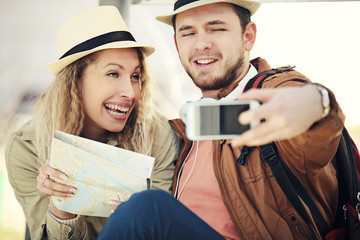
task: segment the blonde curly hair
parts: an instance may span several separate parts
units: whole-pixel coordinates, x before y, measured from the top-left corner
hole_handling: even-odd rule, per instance
[[[80,86],[82,79],[82,74],[87,66],[96,60],[97,54],[95,52],[80,59],[72,63],[63,69],[56,77],[54,81],[42,94],[39,98],[35,106],[34,117],[36,136],[36,142],[38,147],[38,155],[43,163],[49,156],[52,134],[56,130],[79,136],[82,132],[84,125],[85,113],[81,95]],[[117,146],[134,151],[149,155],[151,153],[151,149],[158,117],[157,111],[153,108],[152,104],[150,86],[150,79],[147,66],[144,55],[139,48],[134,48],[137,50],[141,67],[141,77],[140,81],[141,91],[140,97],[138,102],[132,111],[123,130],[116,133],[108,132],[108,141],[117,140]]]

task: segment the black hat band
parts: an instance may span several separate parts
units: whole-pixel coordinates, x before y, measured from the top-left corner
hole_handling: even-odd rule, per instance
[[[198,0],[178,0],[174,5],[174,11],[183,6],[193,2],[200,1]]]
[[[87,51],[95,48],[102,45],[109,43],[120,41],[132,41],[136,42],[134,38],[129,31],[115,31],[111,32],[97,36],[79,44],[75,46],[68,51],[62,56],[61,56],[59,60],[68,56],[81,52]]]

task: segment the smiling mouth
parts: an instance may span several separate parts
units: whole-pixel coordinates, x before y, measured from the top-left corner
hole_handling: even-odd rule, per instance
[[[108,112],[113,115],[117,117],[124,117],[126,115],[130,108],[128,107],[122,107],[117,105],[109,104],[105,104],[105,107]]]
[[[196,60],[195,63],[199,65],[207,65],[215,62],[218,60],[212,59],[204,59],[200,60]]]

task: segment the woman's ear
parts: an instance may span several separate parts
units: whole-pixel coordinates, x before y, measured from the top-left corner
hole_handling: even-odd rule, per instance
[[[244,42],[245,50],[248,51],[252,50],[253,47],[255,43],[257,30],[256,24],[252,22],[249,22],[246,27],[243,34],[244,38]]]

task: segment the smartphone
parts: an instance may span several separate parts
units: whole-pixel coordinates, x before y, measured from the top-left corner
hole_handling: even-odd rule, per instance
[[[248,100],[237,100],[230,102],[190,102],[186,107],[186,134],[188,139],[193,140],[208,140],[231,139],[236,137],[240,134],[249,129],[258,125],[261,121],[257,121],[247,125],[243,125],[239,123],[238,118],[239,114],[245,111],[257,108],[260,106],[259,102],[254,100],[246,101]]]

